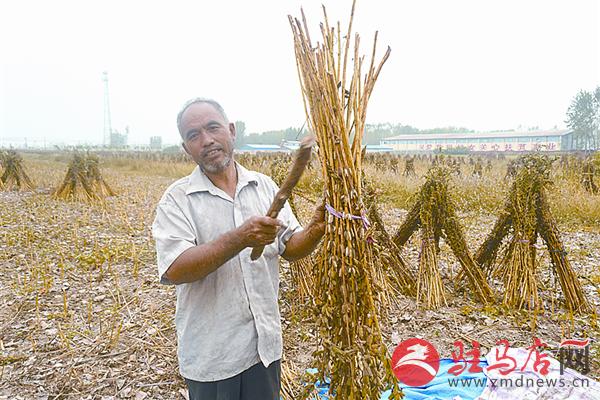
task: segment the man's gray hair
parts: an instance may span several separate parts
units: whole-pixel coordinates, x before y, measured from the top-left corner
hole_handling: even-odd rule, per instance
[[[196,104],[203,104],[201,103],[209,104],[214,107],[225,120],[225,122],[229,122],[228,118],[222,106],[216,101],[212,99],[204,98],[195,98],[190,100],[186,102],[177,116],[177,125],[179,133],[183,136],[181,124],[182,117],[184,113],[191,105]]]

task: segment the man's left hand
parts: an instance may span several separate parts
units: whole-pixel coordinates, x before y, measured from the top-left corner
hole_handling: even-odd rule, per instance
[[[313,216],[309,224],[308,229],[320,234],[320,236],[324,235],[326,226],[325,209],[325,198],[323,198],[320,204],[316,208],[314,212]]]

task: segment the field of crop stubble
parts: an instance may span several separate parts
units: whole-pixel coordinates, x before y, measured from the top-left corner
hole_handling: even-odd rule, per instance
[[[150,231],[156,204],[168,184],[192,171],[191,161],[152,160],[137,156],[100,156],[102,174],[118,195],[100,203],[54,200],[50,193],[62,183],[71,153],[38,154],[28,153],[24,155],[24,164],[37,189],[32,192],[0,191],[0,269],[2,276],[0,318],[0,399],[111,399],[115,398],[184,399],[184,384],[177,371],[176,336],[174,327],[175,289],[158,283],[154,247]],[[541,239],[538,243],[539,296],[544,308],[534,317],[531,312],[514,310],[501,305],[501,289],[490,278],[490,284],[495,290],[495,304],[483,307],[469,292],[469,288],[456,279],[461,267],[443,239],[440,246],[439,263],[447,304],[429,311],[418,306],[414,298],[395,294],[380,323],[390,353],[398,342],[416,336],[430,340],[444,358],[450,356],[454,340],[480,341],[483,354],[500,339],[508,339],[512,346],[528,347],[536,335],[555,349],[562,338],[579,337],[600,338],[597,316],[600,299],[600,196],[587,193],[581,183],[580,165],[556,162],[553,167],[549,201],[570,261],[595,312],[583,316],[565,312],[559,283],[551,272],[549,256]],[[509,159],[493,159],[488,170],[483,159],[483,177],[473,176],[469,158],[462,158],[460,175],[453,174],[452,195],[472,254],[491,230],[504,204],[512,180],[505,177]],[[393,234],[405,217],[432,161],[418,158],[415,162],[416,176],[403,176],[404,160],[380,156],[369,160],[364,169],[376,192],[376,205],[389,233]],[[280,301],[284,332],[284,364],[289,374],[309,367],[316,343],[311,307],[298,300],[287,263],[282,260]],[[321,193],[322,181],[316,167],[306,172],[293,199],[301,221],[306,221]],[[288,162],[280,157],[243,157],[239,160],[248,167],[274,176],[286,170]],[[400,250],[410,269],[417,273],[420,244],[416,234]],[[600,379],[600,348],[596,341],[592,347],[590,376]]]

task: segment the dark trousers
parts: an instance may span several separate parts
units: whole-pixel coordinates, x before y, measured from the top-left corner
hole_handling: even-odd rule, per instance
[[[189,393],[189,400],[279,400],[280,396],[280,360],[276,360],[266,369],[262,363],[258,363],[237,375],[227,379],[211,382],[201,382],[185,379]]]

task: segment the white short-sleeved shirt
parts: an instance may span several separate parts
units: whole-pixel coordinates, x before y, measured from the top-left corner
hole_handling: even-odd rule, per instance
[[[285,250],[285,246],[290,237],[301,228],[288,203],[277,216],[284,224],[275,242],[265,248],[262,257],[255,261],[250,260],[251,248],[247,248],[201,280],[176,286],[177,302],[175,319],[178,339],[178,355],[180,371],[184,378],[199,381],[212,381],[225,379],[236,375],[261,361],[266,366],[282,357],[282,341],[278,299],[279,281],[279,257]],[[234,199],[213,184],[198,167],[188,176],[177,181],[168,188],[158,204],[152,230],[156,245],[159,278],[162,283],[169,284],[164,274],[176,258],[189,248],[209,242],[240,226],[252,216],[265,215],[278,189],[272,179],[260,173],[251,171],[236,163],[238,181]]]

